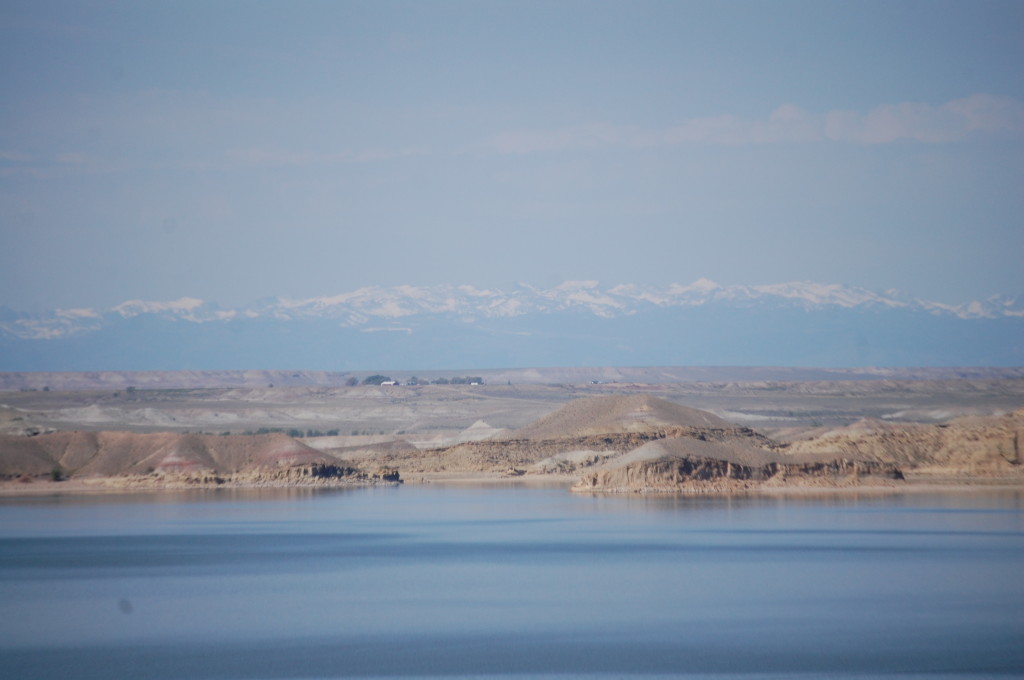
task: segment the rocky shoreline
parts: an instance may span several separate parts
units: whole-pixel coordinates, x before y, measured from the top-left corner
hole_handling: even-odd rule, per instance
[[[770,462],[752,465],[718,458],[685,456],[681,457],[664,457],[619,467],[592,472],[583,476],[573,487],[574,491],[658,493],[710,494],[743,492],[769,487],[798,487],[833,488],[857,486],[863,483],[894,486],[905,479],[903,472],[895,465],[876,462],[840,459],[829,461],[799,462]]]
[[[221,474],[206,472],[171,474],[130,475],[118,476],[78,478],[59,480],[26,478],[0,481],[0,495],[38,495],[140,491],[169,491],[199,489],[322,488],[346,488],[380,486],[398,486],[404,483],[397,471],[385,471],[375,474],[369,474],[353,469],[345,469],[336,474],[304,466],[296,469],[266,470],[232,474]]]
[[[145,477],[122,477],[58,480],[39,479],[28,482],[13,480],[0,480],[0,497],[34,497],[194,491],[198,492],[280,490],[288,489],[310,491],[427,485],[557,487],[581,495],[705,496],[710,497],[751,496],[761,495],[784,496],[915,493],[969,493],[1024,492],[1024,479],[1017,477],[955,478],[927,475],[909,475],[903,480],[866,479],[831,481],[788,480],[769,483],[752,483],[740,481],[711,481],[693,482],[683,487],[667,488],[656,486],[628,488],[624,487],[587,488],[579,483],[579,478],[571,475],[531,475],[513,476],[490,473],[436,473],[415,476],[398,482],[362,479],[313,479],[305,481],[227,479],[220,483],[198,479],[157,480]]]

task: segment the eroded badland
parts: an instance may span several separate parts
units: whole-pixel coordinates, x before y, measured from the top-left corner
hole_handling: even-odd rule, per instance
[[[7,391],[0,392],[0,475],[8,492],[49,488],[156,488],[207,485],[338,485],[470,479],[550,480],[581,491],[721,493],[796,487],[825,488],[899,487],[923,483],[1024,485],[1024,380],[1011,368],[1003,375],[982,372],[960,378],[944,374],[834,380],[773,380],[749,371],[735,380],[624,381],[610,370],[574,369],[570,375],[536,373],[535,382],[492,376],[478,384],[356,385],[311,384],[288,387],[287,382],[316,382],[308,373],[287,375],[236,377],[236,386],[203,387],[201,374],[177,374],[177,384],[166,374],[33,375],[32,380],[50,380],[41,388],[5,375]],[[208,383],[223,385],[228,375],[207,376]],[[552,382],[550,377],[576,378],[578,382]],[[800,377],[784,371],[766,377]]]

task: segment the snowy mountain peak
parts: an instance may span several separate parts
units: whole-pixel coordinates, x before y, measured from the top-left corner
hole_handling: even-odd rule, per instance
[[[130,319],[149,316],[200,323],[249,319],[298,320],[333,319],[345,326],[385,323],[414,316],[437,316],[468,322],[475,320],[519,317],[531,314],[552,314],[571,311],[607,319],[633,315],[648,309],[694,308],[712,305],[741,307],[792,308],[808,311],[831,309],[904,310],[968,319],[991,319],[1005,317],[1024,317],[1024,309],[1016,298],[995,296],[987,300],[950,304],[909,298],[894,290],[876,292],[857,287],[804,281],[755,285],[722,285],[702,277],[688,284],[673,283],[664,287],[629,284],[602,286],[598,280],[567,281],[548,289],[521,284],[511,290],[481,289],[470,285],[400,286],[372,286],[328,296],[293,299],[285,297],[273,298],[245,308],[225,310],[192,296],[161,302],[131,299],[105,311],[90,309],[59,309],[43,315],[10,314],[0,321],[0,332],[24,339],[51,339],[97,330],[111,318]]]
[[[702,277],[687,286],[679,287],[682,290],[709,294],[721,288],[720,285],[713,281]],[[673,284],[674,286],[678,286],[678,284]]]
[[[1024,310],[1017,298],[998,297],[955,304],[914,299],[897,291],[877,292],[850,286],[803,281],[755,285],[722,285],[704,278],[691,283],[656,286],[633,284],[604,285],[595,280],[570,281],[545,289],[522,284],[506,290],[459,285],[368,287],[327,296],[266,298],[248,306],[226,309],[190,296],[165,302],[132,299],[109,309],[68,308],[42,314],[27,314],[0,307],[0,371],[102,370],[178,370],[203,366],[211,369],[276,367],[360,370],[373,367],[417,366],[425,369],[475,366],[756,365],[831,366],[1024,366]]]
[[[183,297],[173,301],[163,302],[154,302],[138,300],[132,300],[126,301],[114,307],[111,311],[125,318],[129,318],[143,314],[170,314],[186,318],[192,315],[204,305],[204,301],[197,298]]]

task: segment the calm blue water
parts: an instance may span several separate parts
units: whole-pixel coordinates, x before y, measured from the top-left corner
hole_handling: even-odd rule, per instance
[[[213,492],[0,500],[0,675],[6,678],[294,678],[460,676],[747,678],[920,678],[1024,676],[1024,493],[1007,493],[748,499],[593,497],[572,495],[558,488],[409,487],[344,491]]]

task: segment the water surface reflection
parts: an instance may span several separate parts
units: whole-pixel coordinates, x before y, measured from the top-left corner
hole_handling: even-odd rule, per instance
[[[369,676],[558,675],[791,676],[895,677],[899,673],[995,675],[1024,673],[1024,581],[1024,513],[1019,492],[850,496],[778,496],[729,498],[577,496],[552,488],[435,486],[332,491],[284,490],[5,500],[0,505],[0,662],[21,677],[50,677],[72,668],[76,677],[201,678],[319,678]]]

